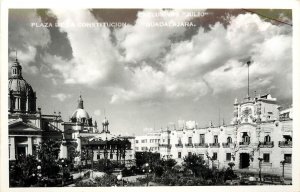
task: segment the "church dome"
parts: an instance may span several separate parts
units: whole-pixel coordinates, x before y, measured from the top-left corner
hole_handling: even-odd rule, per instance
[[[83,101],[81,95],[80,96],[78,101],[78,105],[77,108],[73,113],[70,119],[71,119],[72,122],[83,123],[87,125],[92,126],[92,119],[84,108],[83,105]]]
[[[79,108],[77,109],[76,109],[72,115],[72,118],[77,119],[83,119],[81,118],[89,119],[90,118],[89,115],[84,109]]]
[[[10,78],[8,82],[8,91],[18,92],[22,93],[33,92],[32,87],[23,79]]]
[[[36,94],[33,90],[30,84],[27,83],[25,79],[23,79],[22,74],[22,67],[18,61],[18,59],[17,58],[13,64],[12,63],[11,70],[11,74],[8,81],[8,108],[9,112],[14,113],[14,112],[29,113],[35,113],[36,111]]]

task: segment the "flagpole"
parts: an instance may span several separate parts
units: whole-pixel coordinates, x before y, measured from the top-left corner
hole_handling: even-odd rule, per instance
[[[248,88],[247,92],[248,90],[248,96],[247,94],[248,100],[250,98],[249,87],[249,67],[251,63],[251,61],[249,61],[247,62],[248,72]]]

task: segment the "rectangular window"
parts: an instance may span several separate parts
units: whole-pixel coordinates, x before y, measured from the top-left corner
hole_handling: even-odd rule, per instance
[[[139,150],[139,147],[135,147],[135,150]]]
[[[205,135],[204,134],[200,134],[200,144],[204,144],[205,142]]]
[[[268,163],[269,161],[270,163],[270,154],[269,153],[265,153],[264,155],[263,153],[263,158],[264,162]]]
[[[231,153],[226,153],[226,161],[230,161],[231,159]]]
[[[181,152],[178,152],[178,158],[181,158]]]
[[[214,135],[214,143],[218,143],[218,135]]]
[[[97,154],[97,159],[100,159],[100,154]]]
[[[286,163],[291,164],[292,162],[292,154],[284,154],[284,159]]]
[[[192,144],[192,137],[189,137],[188,140],[188,144]]]
[[[138,139],[137,141],[136,139],[136,143],[139,143]]]
[[[178,139],[178,144],[181,145],[182,143],[180,136]]]
[[[213,160],[217,160],[217,154],[218,153],[214,152],[212,158]]]
[[[192,156],[192,152],[188,152],[188,156]]]
[[[111,153],[110,155],[110,159],[113,159],[113,154]]]

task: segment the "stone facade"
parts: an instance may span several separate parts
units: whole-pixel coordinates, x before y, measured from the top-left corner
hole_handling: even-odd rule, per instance
[[[78,104],[77,108],[73,113],[71,117],[69,122],[65,122],[61,125],[63,125],[63,144],[62,142],[60,157],[63,158],[70,158],[71,154],[78,152],[79,156],[75,157],[75,164],[81,164],[85,162],[86,154],[89,153],[89,156],[93,156],[89,160],[97,161],[101,159],[108,159],[112,161],[116,161],[131,165],[135,158],[133,144],[134,146],[134,137],[129,137],[118,135],[111,134],[109,130],[109,122],[106,116],[102,123],[102,131],[98,126],[96,120],[93,125],[92,117],[90,117],[88,112],[84,109],[83,104],[84,103],[81,95],[78,100]],[[126,146],[122,146],[122,142],[124,142],[127,141]]]
[[[9,156],[9,160],[13,161],[17,159],[21,155],[34,155],[36,151],[38,145],[46,138],[51,138],[62,139],[62,120],[60,114],[61,113],[49,115],[42,114],[41,109],[36,110],[36,94],[31,87],[22,76],[22,68],[20,64],[17,59],[16,59],[11,68],[11,74],[9,79],[8,90],[8,116]]]
[[[291,176],[292,169],[292,135],[293,131],[292,120],[292,109],[281,110],[275,99],[268,95],[252,98],[247,98],[240,102],[235,99],[234,108],[234,116],[231,124],[218,126],[213,126],[211,122],[208,127],[198,127],[196,123],[193,127],[185,126],[173,129],[166,129],[161,132],[160,153],[162,157],[176,159],[178,163],[182,162],[184,157],[193,153],[200,154],[205,159],[210,166],[215,166],[219,168],[225,168],[229,166],[228,163],[232,162],[235,164],[234,169],[245,169],[258,172],[260,167],[262,171],[268,173],[281,174],[282,170],[282,161],[285,160],[285,176]]]

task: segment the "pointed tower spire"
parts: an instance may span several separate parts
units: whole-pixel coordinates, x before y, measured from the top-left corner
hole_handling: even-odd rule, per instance
[[[85,108],[83,106],[83,100],[80,94],[78,102],[78,107],[76,108],[81,109]]]

